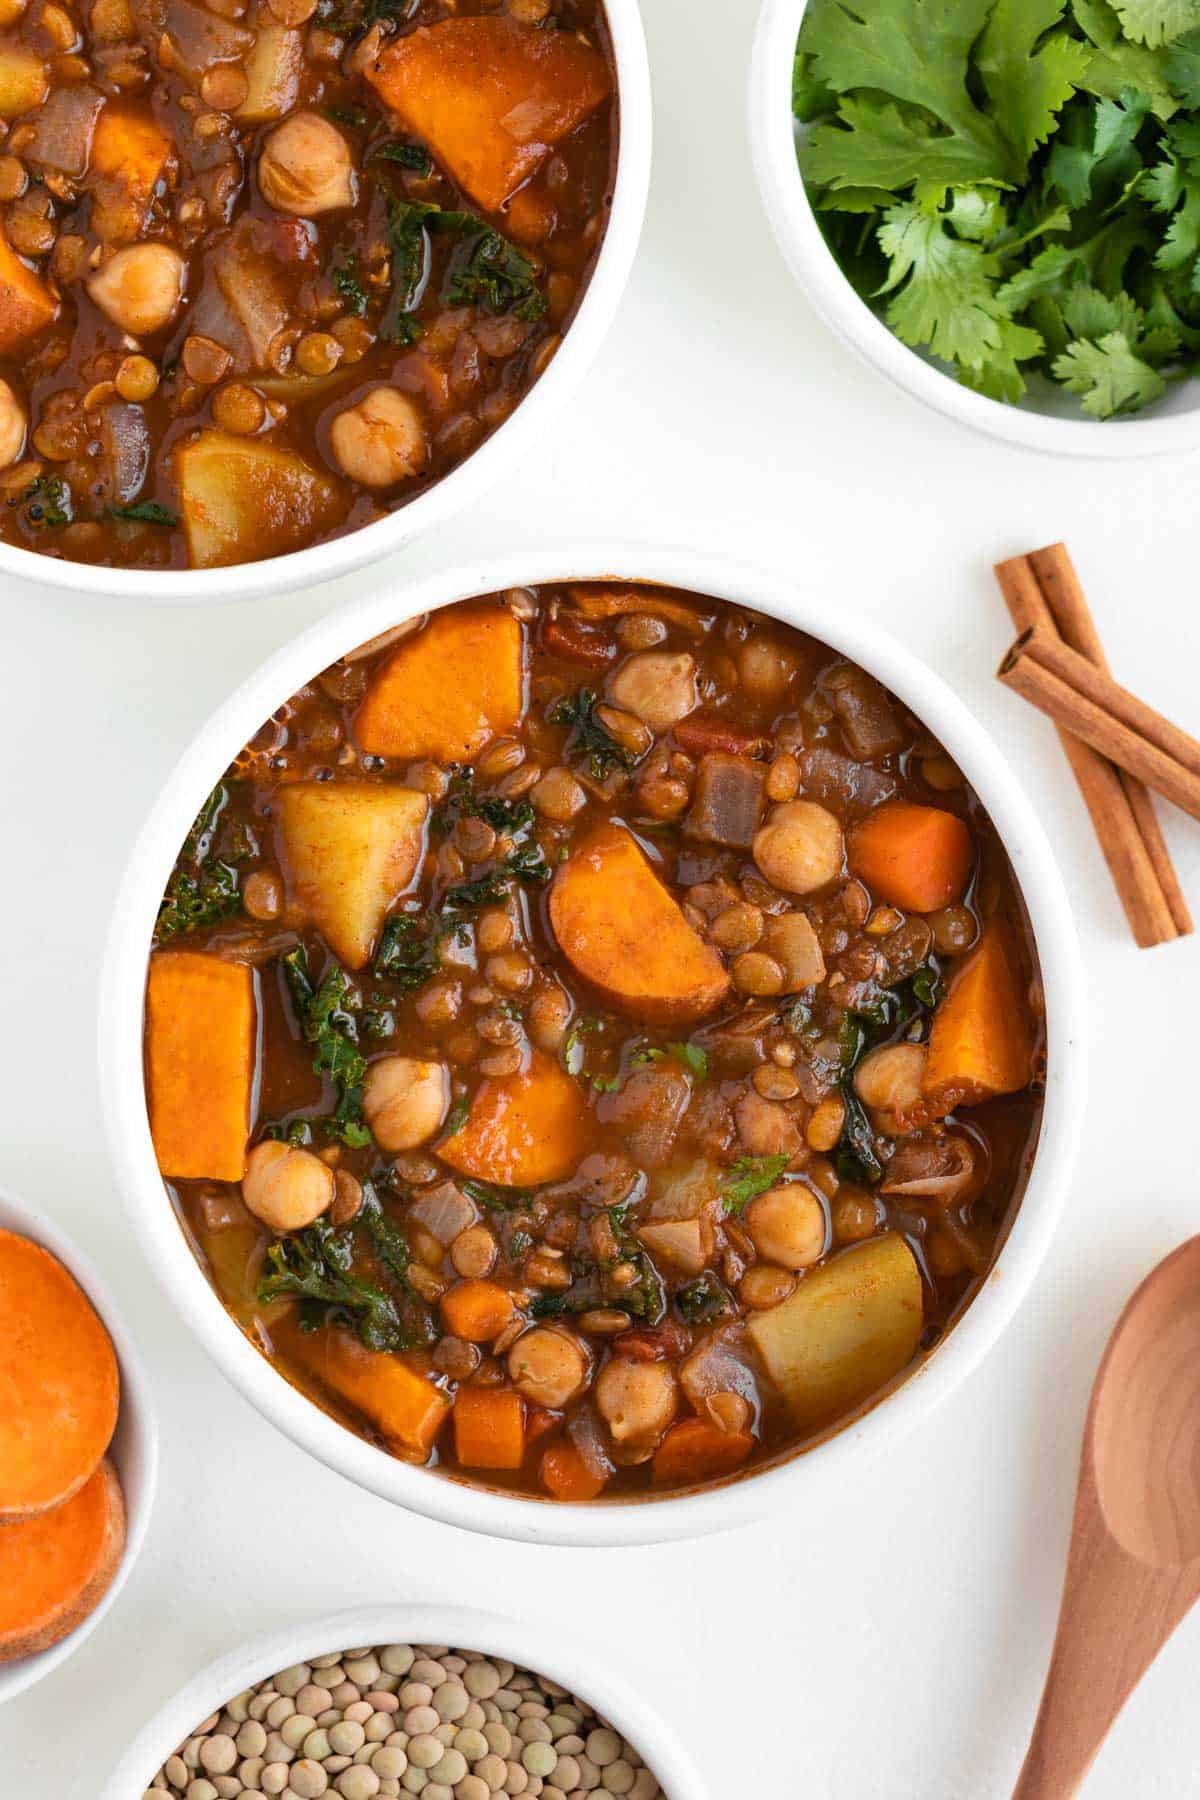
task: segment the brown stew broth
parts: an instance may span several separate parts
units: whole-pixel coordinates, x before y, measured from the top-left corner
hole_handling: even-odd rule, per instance
[[[928,1353],[980,1287],[1019,1203],[1039,1130],[1044,1056],[1036,957],[1016,881],[989,818],[941,747],[899,701],[825,645],[756,613],[687,593],[595,585],[521,590],[470,604],[518,618],[524,652],[521,720],[473,754],[474,774],[432,758],[394,759],[364,752],[354,738],[363,698],[398,651],[396,642],[331,666],[278,711],[231,767],[209,853],[235,871],[239,898],[277,901],[276,916],[254,920],[245,911],[161,938],[165,948],[254,965],[259,1022],[251,1145],[273,1129],[367,1185],[413,1257],[399,1309],[424,1342],[392,1354],[446,1393],[509,1390],[522,1372],[512,1347],[532,1325],[567,1334],[583,1351],[583,1385],[558,1407],[525,1398],[520,1466],[463,1465],[452,1417],[432,1437],[427,1460],[447,1473],[546,1497],[545,1456],[557,1446],[578,1446],[598,1492],[630,1498],[753,1467],[825,1434]],[[297,902],[280,830],[280,800],[292,784],[352,781],[426,792],[433,808],[418,872],[391,910],[413,921],[407,940],[436,947],[420,985],[405,985],[368,965],[349,974],[353,1028],[367,1065],[396,1054],[446,1067],[450,1120],[402,1153],[329,1137],[339,1086],[315,1071],[282,958],[302,944],[313,985],[338,962]],[[641,1016],[581,975],[555,937],[550,899],[568,858],[606,820],[631,836],[695,935],[733,979],[704,1015],[676,1023]],[[831,1409],[786,1399],[747,1331],[860,1246],[901,1241],[916,1259],[921,1315],[902,1362]],[[698,828],[743,839],[746,784],[762,793],[757,829],[792,797],[816,802],[849,838],[868,816],[900,801],[954,815],[969,830],[970,868],[961,897],[927,915],[890,904],[845,867],[810,893],[788,892],[765,879],[748,844],[695,836]],[[1029,1079],[1017,1090],[955,1107],[855,1102],[864,1064],[893,1043],[926,1069],[930,1027],[982,930],[1003,933],[1029,1025]],[[259,1299],[266,1249],[278,1237],[245,1208],[237,1182],[177,1178],[169,1184],[194,1248],[233,1318],[283,1375],[357,1432],[417,1460],[325,1369],[312,1347],[356,1323],[293,1298]],[[583,1121],[569,1167],[533,1187],[467,1179],[439,1155],[482,1085],[542,1056],[573,1083]],[[493,1258],[482,1277],[511,1297],[513,1320],[490,1341],[465,1342],[445,1325],[446,1300],[467,1280],[431,1228],[429,1197],[448,1194]],[[671,726],[641,728],[636,712],[603,712],[606,690],[640,695],[621,675],[648,653],[694,659],[692,703]],[[621,1362],[671,1383],[670,1412],[621,1440],[602,1404],[604,1369]],[[820,1210],[817,1247],[782,1267],[754,1202],[779,1188]],[[773,932],[801,913],[825,968],[820,981],[780,993]],[[664,1434],[695,1414],[743,1446],[728,1459],[660,1460]],[[554,879],[505,877],[486,904],[457,900],[446,936],[424,937],[452,889],[488,878],[520,854]],[[387,1286],[391,1277],[362,1221],[343,1227],[357,1277]],[[599,696],[599,759],[556,714],[584,690]],[[643,1243],[640,1229],[682,1220],[683,1262]],[[517,827],[505,831],[470,809],[490,801]],[[698,783],[715,781],[710,811],[699,810]],[[639,609],[603,616],[614,597]],[[900,1169],[908,1192],[883,1192]]]

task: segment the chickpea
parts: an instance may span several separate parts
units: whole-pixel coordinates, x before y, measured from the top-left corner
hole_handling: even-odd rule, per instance
[[[90,297],[115,325],[137,337],[158,331],[172,319],[180,303],[184,289],[185,264],[178,252],[163,242],[155,241],[127,246],[117,251],[86,284]]]
[[[343,136],[331,122],[312,111],[299,111],[271,130],[261,150],[258,167],[258,184],[266,201],[278,210],[307,217],[355,204],[357,196],[357,179],[349,146]]]
[[[370,487],[384,488],[420,473],[428,457],[428,439],[422,415],[415,401],[395,388],[377,387],[356,404],[343,410],[332,422],[329,433],[332,452],[343,472],[351,479]]]
[[[791,652],[765,636],[756,635],[749,637],[740,648],[736,658],[742,690],[753,699],[777,701],[782,697],[795,670],[795,658]]]
[[[366,1120],[381,1149],[391,1152],[411,1150],[431,1139],[445,1118],[450,1089],[448,1071],[442,1063],[422,1061],[401,1055],[388,1055],[374,1061],[367,1069],[362,1103]]]
[[[9,383],[0,380],[0,469],[8,468],[17,461],[24,447],[27,427],[27,416]]]
[[[765,878],[781,889],[798,894],[807,894],[836,880],[841,873],[844,855],[842,830],[838,820],[826,809],[810,801],[793,801],[777,806],[754,838],[753,853],[755,862]]]
[[[310,1225],[328,1209],[335,1195],[335,1172],[311,1151],[270,1139],[257,1145],[250,1153],[242,1183],[242,1198],[248,1210],[274,1231],[301,1230]]]
[[[615,1442],[632,1450],[652,1450],[672,1423],[678,1407],[678,1388],[674,1373],[668,1365],[660,1362],[643,1363],[615,1356],[601,1372],[595,1385],[595,1400]]]
[[[765,1261],[795,1271],[811,1266],[824,1252],[827,1234],[825,1212],[818,1198],[801,1182],[779,1184],[756,1196],[745,1213],[745,1227],[759,1256]]]
[[[564,1408],[585,1386],[588,1373],[588,1358],[581,1344],[566,1331],[552,1327],[538,1326],[524,1333],[511,1348],[508,1361],[509,1373],[515,1387],[530,1403],[552,1410]]]
[[[633,654],[616,672],[609,683],[609,694],[615,704],[634,714],[656,733],[667,731],[696,707],[695,660],[689,653],[646,651]]]
[[[859,1098],[873,1110],[902,1114],[920,1104],[927,1052],[924,1046],[912,1043],[900,1043],[870,1051],[854,1072],[854,1087]]]

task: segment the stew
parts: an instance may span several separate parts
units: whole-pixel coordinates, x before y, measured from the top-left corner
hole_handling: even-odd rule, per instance
[[[293,1384],[394,1455],[562,1501],[663,1491],[704,1483],[811,1442],[879,1396],[935,1345],[979,1287],[1017,1207],[1038,1133],[1044,1052],[1036,956],[1013,873],[988,817],[943,748],[870,675],[785,625],[716,600],[648,587],[587,584],[491,595],[401,627],[324,671],[266,723],[203,806],[164,894],[147,984],[147,1072],[151,1125],[161,1168],[195,1248],[234,1319]]]
[[[0,532],[8,542],[67,559],[142,568],[223,566],[290,552],[364,526],[407,502],[455,466],[507,417],[552,358],[584,287],[605,228],[615,145],[615,86],[600,0],[400,0],[96,0],[77,14],[65,0],[0,0],[0,425]]]

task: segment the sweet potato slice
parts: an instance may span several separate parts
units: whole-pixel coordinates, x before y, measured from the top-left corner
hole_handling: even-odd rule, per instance
[[[604,823],[591,832],[554,876],[549,899],[550,918],[559,947],[578,972],[615,1007],[638,1018],[661,1023],[690,1023],[712,1011],[729,991],[730,979],[717,953],[695,932],[629,832],[616,824]]]
[[[880,898],[906,910],[926,913],[959,901],[967,886],[974,854],[970,831],[961,818],[941,809],[898,801],[878,806],[847,838],[848,867]]]
[[[495,606],[452,607],[436,613],[422,631],[403,640],[370,685],[354,721],[355,740],[367,753],[400,758],[428,757],[443,761],[468,761],[492,736],[512,730],[520,716],[523,696],[523,662],[520,624],[506,609]]]
[[[483,208],[494,213],[528,180],[553,148],[607,99],[612,85],[602,53],[569,31],[537,28],[504,17],[472,15],[447,19],[392,40],[366,70],[367,77],[403,127],[423,141],[456,182]]]
[[[240,1181],[244,1174],[254,1072],[255,1020],[254,974],[250,966],[192,952],[160,952],[151,959],[147,992],[147,1069],[150,1124],[159,1166],[164,1177]]]
[[[19,350],[56,318],[60,304],[46,285],[13,251],[0,224],[0,354],[10,354]]]
[[[47,1250],[23,1237],[0,1230],[0,1480],[0,1539],[8,1522],[37,1515],[70,1499],[94,1474],[115,1430],[119,1400],[119,1379],[116,1358],[106,1329],[72,1276]]]
[[[520,1394],[511,1389],[461,1388],[454,1401],[455,1450],[458,1461],[465,1468],[515,1471],[522,1466],[525,1449],[524,1403]]]
[[[96,235],[106,242],[128,242],[140,236],[156,185],[162,177],[172,150],[172,140],[147,110],[106,104],[98,119],[91,147],[90,170],[92,189],[91,226]]]
[[[949,990],[933,1016],[922,1091],[935,1115],[943,1116],[959,1105],[970,1105],[1023,1088],[1031,1078],[1033,1034],[1027,998],[1015,967],[1014,950],[1003,922],[993,921],[952,979]]]
[[[293,902],[315,924],[340,960],[354,970],[362,967],[371,957],[385,913],[407,888],[420,863],[424,848],[424,827],[429,804],[426,794],[404,788],[367,782],[322,783],[313,781],[290,784],[279,793],[277,804],[282,858]]]
[[[264,441],[205,428],[174,452],[174,467],[191,567],[217,567],[279,555],[303,547],[315,534],[337,523],[347,506],[343,495],[334,483],[292,450],[275,447]]]
[[[316,1333],[288,1332],[288,1351],[299,1363],[378,1430],[393,1453],[406,1461],[425,1462],[449,1409],[449,1398],[432,1382],[407,1366],[399,1357],[366,1349],[354,1334],[329,1327]]]
[[[543,1456],[540,1469],[542,1483],[555,1499],[564,1502],[585,1502],[596,1498],[607,1484],[604,1476],[593,1473],[575,1447],[566,1441],[548,1446]]]
[[[745,1463],[754,1449],[755,1439],[750,1432],[723,1432],[713,1424],[697,1417],[683,1420],[670,1429],[655,1454],[652,1469],[654,1484],[689,1485],[717,1479],[735,1471]]]
[[[586,1152],[590,1140],[589,1117],[578,1085],[553,1059],[533,1049],[527,1067],[512,1076],[485,1080],[477,1090],[463,1128],[437,1146],[437,1155],[451,1167],[471,1177],[503,1186],[533,1186],[568,1175]]]
[[[46,1512],[0,1529],[0,1665],[43,1651],[62,1640],[96,1609],[119,1568],[125,1544],[125,1507],[119,1480],[111,1462],[106,1457],[72,1498]]]

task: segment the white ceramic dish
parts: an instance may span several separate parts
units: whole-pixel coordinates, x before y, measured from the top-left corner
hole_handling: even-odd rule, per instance
[[[764,0],[751,57],[748,103],[750,141],[757,178],[771,226],[792,273],[828,327],[887,379],[944,415],[986,433],[1037,451],[1097,458],[1117,458],[1187,451],[1200,445],[1200,380],[1177,382],[1149,414],[1101,422],[1054,415],[1030,400],[1012,406],[976,393],[902,343],[860,298],[839,268],[821,234],[798,171],[791,91],[793,61],[805,0]]]
[[[1083,1095],[1082,985],[1070,908],[1044,832],[999,752],[955,694],[896,641],[788,580],[701,551],[596,548],[504,554],[403,587],[387,586],[320,621],[265,662],[207,723],[170,775],[136,845],[120,891],[105,958],[99,1028],[104,1111],[119,1183],[139,1241],[176,1308],[230,1380],[269,1420],[322,1461],[383,1497],[446,1523],[524,1540],[580,1545],[662,1541],[734,1526],[861,1477],[861,1468],[934,1410],[996,1340],[1028,1287],[1050,1240],[1069,1176]],[[1009,851],[1029,911],[1041,958],[1047,1005],[1049,1077],[1040,1145],[1028,1188],[995,1272],[941,1347],[886,1402],[810,1452],[705,1493],[631,1503],[557,1504],[467,1485],[396,1460],[339,1425],[287,1383],[249,1343],[225,1311],[190,1250],[163,1190],[150,1139],[144,1094],[142,1040],[145,969],[156,910],[174,859],[201,803],[242,746],[281,702],[342,654],[400,621],[462,598],[520,585],[586,578],[641,579],[695,590],[758,608],[816,636],[873,672],[941,739],[979,793]]]
[[[650,79],[639,0],[605,0],[618,92],[618,143],[616,172],[608,227],[585,293],[552,362],[506,420],[474,453],[415,500],[371,525],[334,540],[276,558],[219,569],[155,571],[102,567],[50,557],[0,542],[0,574],[66,589],[90,598],[108,596],[150,604],[214,604],[314,586],[380,560],[472,503],[507,469],[519,462],[562,412],[594,360],[614,320],[638,247],[649,184],[652,136]]]
[[[324,1617],[263,1634],[212,1662],[167,1702],[140,1732],[96,1800],[140,1800],[154,1773],[200,1721],[254,1683],[295,1664],[353,1647],[391,1643],[443,1645],[499,1656],[546,1677],[588,1702],[626,1738],[656,1775],[669,1800],[706,1800],[707,1793],[690,1759],[642,1692],[603,1666],[602,1653],[567,1631],[558,1618],[544,1622],[510,1619],[473,1609],[416,1603],[382,1605]]]
[[[120,1413],[110,1452],[121,1481],[126,1509],[126,1542],[121,1564],[106,1594],[90,1615],[68,1636],[42,1653],[0,1666],[0,1706],[50,1675],[85,1642],[117,1599],[142,1548],[151,1513],[157,1481],[158,1431],[150,1386],[134,1342],[120,1318],[113,1297],[91,1263],[48,1215],[0,1190],[0,1227],[36,1242],[54,1255],[69,1271],[90,1300],[109,1333],[118,1357],[121,1384]]]

